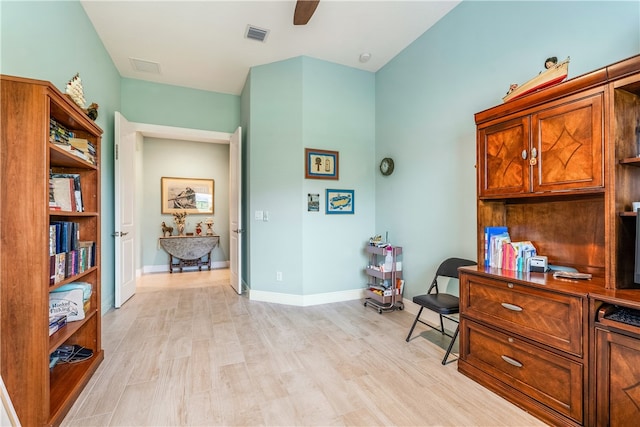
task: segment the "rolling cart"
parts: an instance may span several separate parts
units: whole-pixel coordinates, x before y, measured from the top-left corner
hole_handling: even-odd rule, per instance
[[[366,269],[366,273],[368,277],[367,288],[365,292],[367,297],[364,302],[365,307],[369,306],[375,309],[381,314],[386,311],[403,310],[404,306],[402,299],[403,286],[402,271],[398,269],[398,258],[402,253],[402,247],[392,247],[392,255],[393,261],[391,271],[384,271],[380,263],[384,260],[387,253],[387,247],[382,247],[367,245],[366,250],[369,256],[369,264]]]

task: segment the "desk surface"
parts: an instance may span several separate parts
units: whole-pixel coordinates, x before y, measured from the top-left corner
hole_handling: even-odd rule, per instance
[[[177,258],[185,260],[192,260],[200,258],[210,253],[219,243],[219,235],[206,235],[204,236],[181,236],[161,237],[159,240],[161,247],[171,255]]]

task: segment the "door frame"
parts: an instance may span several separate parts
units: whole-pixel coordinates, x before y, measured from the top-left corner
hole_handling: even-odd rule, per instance
[[[144,137],[196,142],[223,144],[230,144],[231,138],[233,134],[225,132],[211,131],[196,129],[142,123],[130,121],[129,124],[135,134],[136,140],[140,140]],[[136,253],[134,266],[136,277],[140,277],[142,273],[142,266],[138,265],[140,252],[140,237],[137,233],[133,244]],[[139,222],[137,214],[135,220]],[[115,228],[120,225],[114,224]],[[237,197],[241,197],[240,193]],[[118,272],[113,273],[118,274]]]

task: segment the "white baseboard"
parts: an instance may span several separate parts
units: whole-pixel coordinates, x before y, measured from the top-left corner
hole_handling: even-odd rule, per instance
[[[327,293],[307,295],[298,295],[261,291],[250,289],[248,291],[250,300],[274,303],[297,306],[309,306],[360,299],[364,298],[364,289],[357,289],[342,291]]]
[[[144,266],[142,270],[142,274],[156,273],[169,272],[169,266],[166,264],[162,265],[154,265]],[[214,269],[229,268],[229,261],[217,261],[211,263],[211,268]],[[184,267],[184,271],[192,271],[193,269],[197,269],[197,267]]]

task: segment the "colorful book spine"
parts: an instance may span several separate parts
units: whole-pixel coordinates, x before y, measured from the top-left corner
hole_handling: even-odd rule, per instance
[[[484,234],[484,263],[485,267],[491,267],[491,249],[490,245],[492,237],[505,233],[509,230],[506,226],[491,226],[489,227],[485,227]]]

